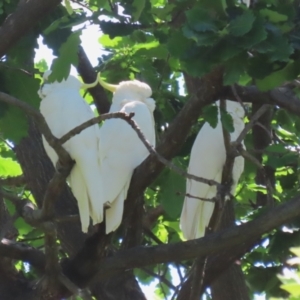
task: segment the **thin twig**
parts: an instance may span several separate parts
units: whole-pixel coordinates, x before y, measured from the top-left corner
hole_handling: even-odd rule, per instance
[[[141,268],[141,270],[142,270],[146,273],[147,273],[153,277],[157,278],[158,280],[168,286],[170,289],[175,290],[176,290],[176,287],[168,280],[163,276],[157,274],[151,270],[150,270],[147,268]]]
[[[272,203],[273,193],[273,188],[271,183],[265,171],[265,169],[263,165],[253,156],[248,152],[241,147],[237,147],[237,149],[241,155],[242,156],[246,159],[253,163],[255,166],[263,172],[263,175],[266,181],[266,187],[267,193],[268,203]]]
[[[88,290],[83,290],[78,287],[69,279],[62,273],[59,276],[59,280],[72,294],[76,296],[80,296],[83,300],[92,300],[92,298],[88,292],[86,291]]]
[[[209,199],[210,198],[206,198],[194,196],[188,193],[186,193],[185,196],[191,198],[196,199],[207,202],[216,203],[217,200],[216,197]]]
[[[235,85],[233,85],[235,84],[231,85],[231,87],[233,94],[238,102],[239,102],[242,107],[243,107],[245,115],[247,115],[247,111],[245,106],[236,89]]]
[[[241,144],[241,143],[244,139],[246,135],[252,128],[257,121],[270,107],[270,105],[266,104],[264,104],[252,117],[248,123],[247,123],[242,131],[234,143],[236,145]]]
[[[66,216],[58,217],[53,220],[58,223],[71,222],[78,222],[80,220],[79,215],[68,215]]]

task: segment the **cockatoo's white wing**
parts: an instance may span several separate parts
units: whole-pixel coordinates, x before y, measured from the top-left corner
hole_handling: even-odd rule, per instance
[[[123,202],[126,198],[128,188],[134,169],[150,154],[130,125],[123,120],[117,119],[111,119],[104,122],[100,130],[100,134],[101,148],[100,152],[101,162],[101,179],[105,188],[103,196],[103,203],[109,202],[111,206],[106,212],[106,232],[108,233],[115,230],[119,226],[122,219],[123,209]],[[146,138],[155,147],[155,133],[152,113],[144,102],[137,101],[133,101],[126,103],[120,111],[128,113],[132,112],[136,113],[133,118],[136,122]],[[112,106],[111,112],[115,110]]]
[[[226,156],[220,124],[214,129],[208,124],[204,124],[197,136],[192,148],[188,170],[189,173],[208,179],[213,179],[220,182],[222,173],[222,169]],[[186,239],[194,239],[204,235],[205,229],[209,223],[214,207],[214,203],[202,201],[201,200],[186,196],[185,199],[180,221],[182,231]],[[207,185],[203,183],[188,179],[187,182],[187,194],[195,197],[208,198],[212,198],[216,196],[216,187]]]
[[[97,124],[86,129],[79,134],[74,136],[63,145],[70,155],[76,161],[76,166],[72,169],[70,177],[70,186],[79,204],[79,210],[83,231],[87,232],[89,221],[89,216],[91,216],[94,223],[100,223],[103,219],[103,205],[101,201],[103,188],[99,179],[100,175],[100,167],[98,155],[99,147],[99,128]],[[49,93],[43,95],[44,97],[40,105],[40,110],[54,135],[59,138],[70,130],[95,116],[89,106],[79,94],[79,89],[69,88],[62,85],[57,85],[55,89],[49,89]],[[43,140],[45,149],[55,167],[57,161],[57,157],[55,153],[45,140]]]
[[[225,149],[221,123],[219,119],[217,127],[214,130],[209,124],[205,124],[201,129],[197,136],[192,148],[189,165],[188,172],[197,176],[209,179],[213,179],[218,182],[221,182],[223,167],[226,160],[226,151]],[[204,236],[206,228],[209,224],[214,208],[215,204],[210,202],[195,199],[186,196],[184,202],[183,208],[180,221],[181,228],[186,239],[194,239]],[[215,186],[209,186],[205,184],[188,179],[186,192],[192,196],[210,199],[216,196],[217,191]],[[244,126],[242,119],[243,112],[238,104],[231,101],[227,101],[227,106],[228,112],[232,115],[235,130],[230,135],[232,141],[236,140]],[[234,194],[239,179],[244,167],[244,159],[241,157],[237,157],[234,162],[232,178],[233,178],[231,193]]]

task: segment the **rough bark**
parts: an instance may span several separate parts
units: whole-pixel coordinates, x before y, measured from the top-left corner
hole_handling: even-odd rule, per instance
[[[79,73],[82,77],[85,83],[91,83],[95,82],[97,75],[88,58],[84,50],[81,46],[79,46],[78,55],[79,60],[77,69]],[[100,85],[98,85],[93,88],[89,89],[89,93],[92,95],[94,102],[99,114],[107,113],[109,110],[110,106],[110,102],[109,102],[106,94],[103,87]]]
[[[253,148],[258,152],[254,155],[261,164],[262,161],[263,151],[271,144],[272,140],[272,135],[271,122],[273,113],[273,109],[269,109],[259,120],[259,124],[254,125],[253,130]],[[274,188],[275,180],[275,172],[273,168],[269,166],[265,166],[263,170],[258,169],[256,175],[255,179],[257,184],[265,186],[269,184]],[[273,205],[273,201],[271,198],[268,202],[268,196],[261,192],[257,192],[256,205],[258,206]],[[252,104],[252,113],[254,114],[263,104],[257,103]],[[267,203],[270,201],[272,203]]]
[[[245,280],[244,275],[239,264],[236,262],[227,269],[211,284],[212,300],[221,300],[225,299],[236,300],[250,300],[249,293],[246,284]],[[234,208],[231,200],[226,206],[222,218],[221,224],[221,228],[227,228],[234,225],[235,219]]]
[[[0,291],[1,299],[10,300],[22,300],[20,299],[28,300],[32,300],[32,289],[29,284],[29,282],[22,274],[22,273],[15,268],[13,259],[4,256],[0,256]],[[10,239],[14,239],[16,236],[16,230],[13,226],[12,220],[7,210],[3,199],[0,194],[0,241],[4,238]]]
[[[26,33],[40,20],[47,14],[53,10],[62,0],[49,0],[45,1],[35,0],[30,0],[28,1],[20,1],[19,4],[13,14],[8,15],[8,16],[0,28],[0,58]]]
[[[31,119],[29,129],[29,133],[28,137],[22,139],[19,145],[15,148],[18,161],[20,163],[29,188],[32,192],[39,206],[41,205],[47,186],[54,173],[54,169],[52,164],[45,152],[42,143],[41,136],[33,121]],[[84,235],[81,231],[79,221],[80,220],[70,223],[67,222],[58,224],[58,235],[64,249],[71,256],[78,252],[85,239]],[[78,210],[75,199],[66,184],[64,191],[56,202],[56,216],[59,217],[70,215],[78,214]]]

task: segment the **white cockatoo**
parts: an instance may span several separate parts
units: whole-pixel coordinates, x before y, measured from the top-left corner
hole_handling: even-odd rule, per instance
[[[91,217],[94,225],[103,221],[103,204],[101,200],[103,196],[103,190],[100,179],[99,142],[99,133],[100,127],[97,125],[93,125],[84,130],[79,134],[74,136],[67,141],[63,146],[68,152],[75,163],[68,178],[69,185],[78,203],[81,224],[83,232],[87,232]],[[47,71],[44,75],[45,84],[40,89],[38,93],[42,100],[40,104],[40,110],[54,136],[59,138],[74,128],[86,121],[91,119],[95,116],[89,105],[85,101],[80,94],[80,89],[92,87],[96,84],[83,84],[75,77],[71,75],[65,80],[59,82],[47,83],[46,81],[52,71]],[[43,144],[47,154],[55,167],[58,160],[57,154],[43,137]]]
[[[221,182],[223,169],[226,159],[226,152],[223,135],[222,126],[219,112],[218,117],[218,123],[216,128],[212,128],[208,123],[204,124],[197,136],[192,148],[188,169],[188,173],[201,177]],[[189,240],[204,237],[206,228],[209,224],[210,220],[212,216],[215,204],[213,203],[194,198],[195,197],[210,199],[216,196],[217,192],[216,186],[211,186],[187,178],[186,193],[193,197],[185,197],[180,220],[180,224],[184,237]],[[234,128],[234,132],[230,133],[231,141],[235,141],[245,126],[243,121],[244,111],[242,107],[239,103],[227,100],[226,103],[226,110],[232,116]],[[233,181],[230,194],[234,194],[238,181],[244,169],[244,158],[240,156],[235,158],[232,175]],[[219,100],[217,104],[219,107]]]
[[[109,233],[117,229],[122,220],[124,201],[126,199],[129,186],[134,169],[143,162],[143,161],[149,154],[148,150],[139,138],[137,134],[126,121],[119,119],[110,119],[105,121],[100,130],[100,142],[101,179],[104,190],[103,195],[103,203],[110,207],[105,210],[106,233]],[[108,84],[100,79],[100,85],[114,93],[111,107],[109,113],[116,112],[134,113],[134,119],[143,133],[145,137],[152,146],[155,146],[155,127],[153,113],[155,106],[154,100],[150,98],[152,91],[150,87],[145,83],[135,80],[121,82],[117,85]]]

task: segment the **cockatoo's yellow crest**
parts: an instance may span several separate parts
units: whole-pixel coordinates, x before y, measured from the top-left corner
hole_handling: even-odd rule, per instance
[[[107,83],[103,80],[101,79],[100,74],[99,72],[98,76],[99,74],[99,82],[101,86],[104,86],[102,87],[114,93],[118,87],[118,85],[115,85]]]

